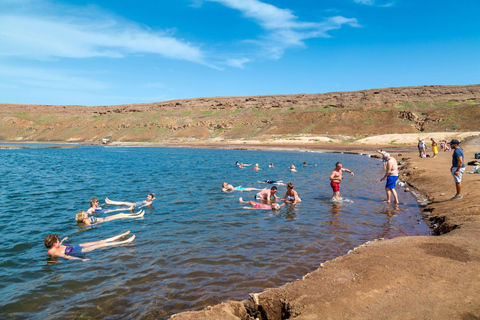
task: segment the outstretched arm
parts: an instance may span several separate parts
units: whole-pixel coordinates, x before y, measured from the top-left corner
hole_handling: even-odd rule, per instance
[[[351,174],[353,177],[354,175],[353,171],[350,170],[345,168],[341,168],[343,169],[341,170]]]

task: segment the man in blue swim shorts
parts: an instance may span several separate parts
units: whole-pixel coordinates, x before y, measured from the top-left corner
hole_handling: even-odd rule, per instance
[[[392,193],[393,195],[395,204],[399,204],[397,193],[395,189],[396,182],[398,178],[398,164],[395,158],[394,158],[388,153],[383,153],[383,157],[386,161],[386,166],[385,175],[379,180],[382,181],[386,179],[386,184],[385,188],[387,197],[386,203],[390,203]]]
[[[452,200],[457,200],[462,198],[464,196],[461,194],[462,186],[462,176],[465,172],[465,168],[464,153],[462,149],[459,145],[461,143],[456,139],[454,139],[449,142],[451,147],[454,151],[452,155],[452,165],[450,169],[455,182],[456,188],[456,193]]]

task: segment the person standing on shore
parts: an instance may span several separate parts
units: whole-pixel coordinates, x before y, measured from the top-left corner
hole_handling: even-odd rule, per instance
[[[390,203],[392,193],[393,195],[395,204],[399,204],[397,193],[395,189],[396,182],[398,178],[398,164],[395,158],[394,158],[388,153],[384,153],[384,157],[386,161],[386,166],[385,175],[379,181],[387,180],[385,188],[387,197],[386,203]]]
[[[334,199],[337,201],[341,200],[340,199],[340,184],[343,178],[342,173],[344,171],[350,173],[353,177],[354,175],[353,171],[350,170],[342,167],[342,164],[338,161],[335,166],[335,168],[332,172],[330,178],[330,187],[331,185],[333,191],[332,200]]]
[[[438,144],[434,138],[430,138],[432,143],[432,147],[433,157],[434,158],[437,156],[438,152]]]
[[[456,139],[450,140],[450,145],[454,150],[452,157],[452,165],[450,169],[456,185],[456,194],[451,200],[461,199],[463,196],[461,193],[462,185],[461,183],[462,177],[465,171],[464,153],[462,148],[460,148],[459,144],[460,142]]]

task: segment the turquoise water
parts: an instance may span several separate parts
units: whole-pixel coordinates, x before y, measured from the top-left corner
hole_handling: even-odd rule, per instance
[[[174,313],[195,309],[230,299],[245,299],[249,293],[280,285],[299,278],[318,267],[320,263],[343,254],[362,243],[380,237],[388,238],[406,235],[426,235],[430,231],[420,218],[418,205],[412,195],[397,187],[402,204],[397,211],[383,203],[385,184],[378,182],[383,167],[380,161],[359,155],[322,153],[168,148],[98,147],[81,147],[74,149],[1,149],[0,200],[4,207],[0,217],[0,229],[3,239],[0,254],[0,318],[37,319],[92,318],[152,319],[165,318]],[[237,198],[253,199],[254,192],[221,193],[222,180],[237,186],[262,188],[267,185],[256,182],[266,179],[292,182],[303,201],[295,208],[283,206],[280,212],[243,209]],[[156,199],[143,218],[111,221],[89,229],[76,224],[74,219],[76,211],[88,209],[90,197],[98,197],[102,206],[104,198],[133,202],[144,200],[149,192],[156,193]],[[75,244],[107,238],[128,230],[137,236],[134,242],[123,246],[101,249],[86,254],[87,262],[50,259],[43,244],[44,237],[51,233],[69,237],[68,243]],[[337,204],[330,201],[331,193],[328,178],[337,160],[356,173],[354,178],[347,173],[341,187],[342,195],[353,202]],[[252,166],[240,169],[235,165],[236,161],[260,165],[262,171],[254,172]],[[291,163],[296,164],[298,172],[293,173],[288,170]],[[285,187],[279,187],[279,195],[284,196]],[[274,162],[275,168],[267,168],[270,162]]]

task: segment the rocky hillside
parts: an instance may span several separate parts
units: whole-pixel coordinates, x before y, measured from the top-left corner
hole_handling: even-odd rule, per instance
[[[463,86],[427,86],[377,89],[349,92],[243,97],[214,97],[130,105],[89,107],[81,106],[16,105],[0,104],[0,141],[48,141],[97,142],[106,136],[115,141],[132,141],[171,142],[214,139],[259,139],[302,134],[313,135],[345,135],[354,139],[377,134],[452,131],[477,131],[480,127],[480,85]]]

